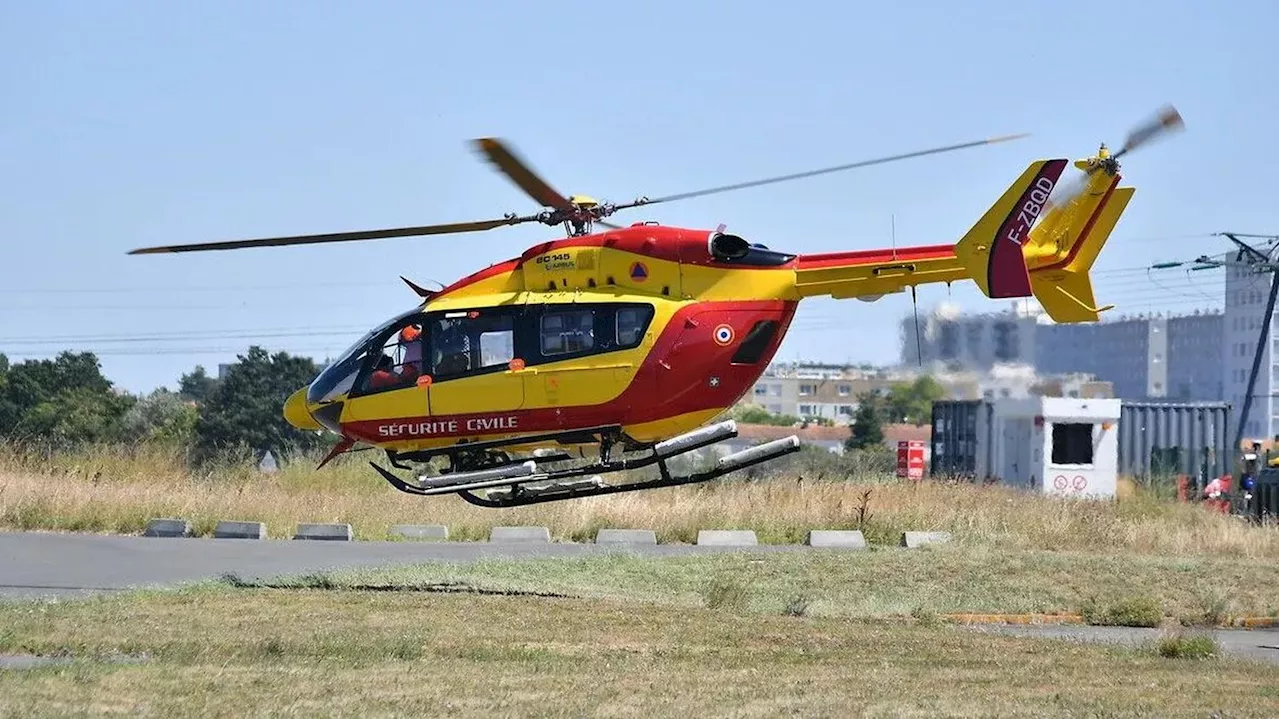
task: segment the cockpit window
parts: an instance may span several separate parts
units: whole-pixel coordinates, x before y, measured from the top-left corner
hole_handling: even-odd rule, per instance
[[[346,349],[317,376],[308,389],[307,400],[311,403],[327,402],[352,389],[356,377],[370,349],[370,343],[393,327],[407,323],[409,319],[421,314],[420,308],[414,308],[393,317],[372,329]]]
[[[422,368],[423,342],[421,326],[410,324],[393,333],[383,344],[372,371],[364,377],[359,388],[361,393],[375,392],[414,386],[423,373]]]

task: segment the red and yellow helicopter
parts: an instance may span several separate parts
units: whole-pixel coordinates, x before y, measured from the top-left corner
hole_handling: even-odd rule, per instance
[[[988,298],[1035,297],[1056,323],[1099,320],[1089,271],[1135,191],[1120,185],[1118,158],[1166,129],[1182,125],[1171,106],[1131,134],[1124,148],[1112,156],[1104,144],[1096,155],[1073,163],[1083,173],[1074,189],[1051,200],[1069,160],[1034,160],[955,244],[799,255],[771,249],[730,232],[640,222],[624,228],[603,221],[617,211],[983,145],[1014,138],[981,140],[751,182],[615,205],[555,191],[499,139],[480,139],[475,147],[545,209],[537,214],[466,223],[148,248],[130,254],[230,249],[471,232],[530,222],[565,226],[566,237],[541,243],[433,292],[402,278],[421,298],[420,305],[370,330],[287,402],[283,414],[298,429],[332,431],[342,438],[322,464],[360,443],[384,450],[391,466],[414,473],[408,480],[370,463],[395,488],[414,495],[458,494],[478,506],[505,507],[706,481],[799,450],[794,435],[719,458],[711,468],[675,476],[667,465],[673,458],[737,435],[734,421],[715,422],[751,388],[778,350],[801,299],[817,296],[871,300],[923,284],[973,280]],[[609,484],[601,477],[655,464],[659,477]]]

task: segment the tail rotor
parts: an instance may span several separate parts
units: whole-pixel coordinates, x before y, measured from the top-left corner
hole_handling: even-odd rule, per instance
[[[1165,135],[1186,128],[1183,119],[1175,107],[1167,104],[1129,132],[1122,147],[1118,152],[1111,154],[1104,142],[1095,156],[1075,162],[1076,166],[1085,172],[1060,186],[1046,206],[1046,210],[1065,207],[1075,201],[1084,193],[1095,173],[1101,171],[1114,176],[1119,170],[1119,158]]]

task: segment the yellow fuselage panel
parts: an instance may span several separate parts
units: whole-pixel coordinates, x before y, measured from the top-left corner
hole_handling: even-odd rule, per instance
[[[695,297],[703,301],[734,301],[775,299],[796,300],[800,297],[796,291],[796,271],[791,267],[773,268],[727,269],[701,265],[686,264],[680,266],[682,292],[688,297]]]
[[[354,398],[343,396],[344,404],[341,419],[343,423],[358,422],[417,417],[425,416],[428,412],[428,393],[426,387],[412,386]]]

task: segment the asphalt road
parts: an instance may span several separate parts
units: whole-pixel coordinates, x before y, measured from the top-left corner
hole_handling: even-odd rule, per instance
[[[974,631],[993,632],[1017,636],[1121,644],[1133,646],[1155,641],[1161,636],[1161,630],[1148,628],[1063,625],[1039,626],[972,625]],[[1280,633],[1277,629],[1220,629],[1213,632],[1224,652],[1239,657],[1280,663],[1280,653],[1277,649]]]
[[[168,586],[235,573],[245,581],[344,568],[388,566],[436,561],[468,562],[486,558],[537,558],[593,555],[608,552],[629,551],[648,556],[662,556],[748,549],[763,551],[800,551],[809,548],[800,546],[717,547],[685,545],[661,545],[651,546],[541,543],[435,542],[366,542],[184,538],[162,538],[45,533],[0,533],[0,599],[72,596],[125,590],[130,588]]]

